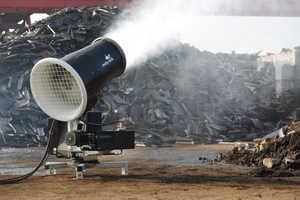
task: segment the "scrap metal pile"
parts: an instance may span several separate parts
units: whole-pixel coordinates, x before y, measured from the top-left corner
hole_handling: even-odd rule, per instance
[[[214,54],[207,52],[202,52],[186,44],[179,44],[176,49],[167,52],[149,61],[145,65],[139,66],[128,71],[119,79],[109,84],[104,92],[99,95],[102,100],[100,107],[109,111],[110,120],[124,118],[133,123],[127,124],[127,128],[133,129],[137,132],[136,140],[148,144],[154,144],[182,142],[189,143],[193,142],[204,143],[223,141],[251,140],[264,135],[275,128],[276,124],[283,115],[287,114],[282,104],[275,101],[273,71],[256,71],[256,55],[238,55]]]
[[[259,53],[251,54],[232,55],[219,53],[215,54],[197,49],[188,45],[178,42],[177,47],[149,60],[145,64],[128,69],[122,76],[109,83],[98,95],[98,102],[94,109],[105,113],[104,123],[116,119],[123,119],[125,128],[136,131],[136,142],[145,145],[158,145],[178,143],[212,143],[220,141],[247,141],[261,137],[279,128],[281,119],[290,115],[296,108],[298,95],[293,93],[283,97],[277,98],[275,94],[274,68],[270,67],[257,71],[256,59]],[[0,35],[0,65],[1,69],[0,96],[0,125],[1,135],[0,144],[14,146],[44,145],[46,136],[47,117],[39,108],[32,97],[29,85],[30,70],[37,61],[46,57],[54,57],[59,58],[69,53],[86,46],[98,37],[102,36],[119,16],[120,10],[116,7],[103,7],[69,8],[61,10],[48,17],[29,26],[9,34]]]

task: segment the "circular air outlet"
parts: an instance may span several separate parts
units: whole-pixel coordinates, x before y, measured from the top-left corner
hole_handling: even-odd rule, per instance
[[[36,64],[32,70],[30,78],[30,83],[33,96],[35,100],[40,107],[46,114],[55,119],[61,121],[71,121],[79,118],[84,112],[86,108],[87,104],[87,94],[86,89],[82,80],[76,71],[67,63],[61,60],[54,58],[47,58],[40,61]]]

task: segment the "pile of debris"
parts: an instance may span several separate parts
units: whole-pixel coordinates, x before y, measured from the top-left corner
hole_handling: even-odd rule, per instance
[[[255,138],[263,137],[281,126],[279,121],[290,114],[290,106],[276,101],[275,90],[274,69],[264,69],[258,72],[256,62],[257,54],[230,55],[221,53],[215,54],[206,51],[202,52],[186,44],[179,44],[176,48],[150,60],[145,64],[126,71],[122,77],[111,82],[99,95],[99,110],[106,113],[106,120],[127,119],[126,127],[136,131],[136,141],[148,145],[183,143],[187,144],[200,143],[213,143],[221,141],[251,141]],[[289,95],[289,103],[297,101],[297,95]]]
[[[222,160],[227,163],[243,165],[250,166],[255,166],[260,167],[248,173],[253,176],[269,176],[277,177],[284,176],[300,176],[300,122],[288,122],[288,127],[287,125],[275,132],[270,134],[269,136],[276,135],[272,137],[265,136],[265,139],[258,139],[254,140],[254,146],[244,146],[236,147],[230,151],[224,156],[223,155]]]
[[[298,94],[292,93],[279,99],[275,95],[275,87],[274,68],[270,67],[257,71],[256,59],[260,53],[234,55],[218,53],[203,52],[186,44],[178,43],[176,48],[165,52],[141,65],[130,68],[120,77],[110,82],[98,95],[98,102],[94,109],[100,111],[105,114],[103,123],[118,119],[123,119],[125,128],[136,131],[136,140],[138,144],[151,146],[158,145],[180,143],[213,143],[221,141],[247,141],[264,136],[281,127],[280,120],[291,115],[292,111],[297,110],[298,102]],[[0,100],[0,128],[2,135],[1,144],[18,146],[27,145],[44,145],[46,135],[47,117],[39,108],[32,97],[29,84],[30,71],[36,62],[45,57],[54,57],[59,58],[88,45],[96,38],[102,36],[114,21],[118,19],[120,11],[117,7],[101,7],[73,8],[63,9],[44,19],[22,29],[0,36],[0,65],[1,69]]]

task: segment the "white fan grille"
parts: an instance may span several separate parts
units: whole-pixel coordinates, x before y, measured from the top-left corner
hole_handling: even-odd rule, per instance
[[[70,121],[76,119],[82,115],[85,109],[86,105],[86,92],[80,77],[76,77],[78,76],[77,72],[71,70],[71,72],[68,70],[72,69],[67,63],[57,59],[53,59],[55,60],[45,61],[43,60],[36,64],[32,71],[30,80],[32,93],[36,101],[40,107],[45,113],[54,118],[61,121]],[[64,63],[56,63],[58,62],[62,62]],[[63,64],[64,66],[60,65]]]

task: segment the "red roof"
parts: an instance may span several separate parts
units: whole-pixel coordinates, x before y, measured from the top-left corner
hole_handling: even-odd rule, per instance
[[[300,16],[300,0],[217,0],[212,0],[218,2],[219,6],[217,14],[218,13],[225,15],[247,15],[278,16],[282,15],[289,16]],[[140,1],[138,0],[2,0],[0,3],[0,13],[48,13],[55,9],[70,7],[95,6],[100,5],[113,6],[126,7],[130,1]],[[203,1],[204,2],[208,0],[198,0],[199,2]],[[190,1],[186,1],[187,5]]]
[[[60,9],[68,7],[83,7],[103,5],[110,6],[117,6],[123,8],[128,6],[131,1],[140,1],[138,0],[0,0],[0,33],[4,30],[11,28],[19,27],[21,25],[16,25],[20,20],[25,19],[33,13],[51,13],[55,9]],[[249,16],[300,16],[300,0],[218,0],[210,0],[218,2],[219,6],[214,9],[217,10],[213,13],[207,13],[214,15],[226,15]],[[200,2],[208,2],[208,0],[196,0]],[[190,1],[186,1],[187,5]]]
[[[110,6],[115,6],[124,7],[131,1],[129,0],[25,0],[8,0],[4,1],[0,1],[0,13],[21,13],[19,12],[28,13],[48,13],[52,12],[53,9],[57,9],[69,7],[82,7],[103,5]]]

